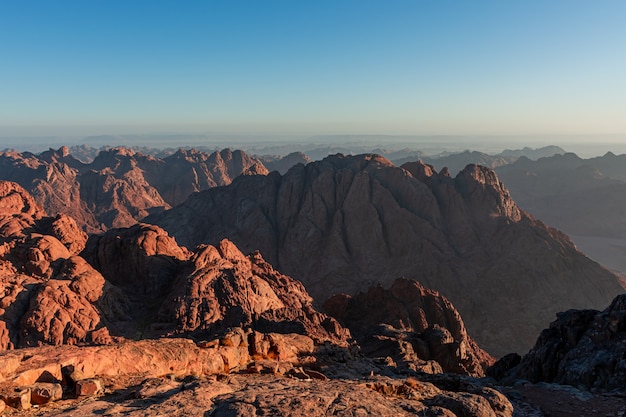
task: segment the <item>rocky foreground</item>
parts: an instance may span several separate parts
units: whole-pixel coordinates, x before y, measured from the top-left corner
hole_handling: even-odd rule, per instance
[[[23,349],[0,355],[0,364],[2,368],[2,402],[15,410],[29,410],[36,415],[35,406],[50,415],[69,413],[75,415],[164,415],[311,415],[353,415],[512,416],[513,408],[504,395],[477,380],[450,375],[433,375],[425,379],[396,372],[393,363],[366,359],[353,350],[330,345],[314,346],[313,340],[303,335],[264,334],[235,329],[218,340],[198,342],[182,339],[165,339],[122,343],[110,346],[84,347],[71,346]]]

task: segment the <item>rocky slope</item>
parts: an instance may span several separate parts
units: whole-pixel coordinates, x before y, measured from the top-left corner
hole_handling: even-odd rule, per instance
[[[602,264],[626,277],[626,261],[624,255],[626,248],[626,223],[623,216],[626,205],[626,155],[616,155],[609,153],[601,157],[584,159],[570,153],[534,161],[523,158],[509,166],[498,168],[498,172],[509,188],[513,196],[520,205],[538,218],[568,233],[576,245],[584,252]]]
[[[193,253],[180,246],[165,231],[155,226],[140,223],[130,228],[114,229],[88,239],[68,217],[47,218],[29,195],[18,184],[0,182],[4,189],[0,203],[7,219],[16,219],[14,225],[5,229],[2,261],[4,267],[0,276],[4,289],[1,318],[3,327],[0,349],[45,345],[109,343],[125,339],[183,336],[200,339],[222,334],[235,327],[252,328],[261,332],[296,333],[306,335],[317,343],[331,342],[344,347],[351,334],[332,318],[316,310],[310,297],[302,284],[276,271],[257,252],[245,257],[231,241],[223,240],[214,246],[200,244]],[[359,329],[405,320],[407,325],[399,327],[398,340],[425,337],[423,332],[432,333],[425,341],[428,350],[418,350],[403,358],[403,364],[411,369],[423,363],[433,372],[449,371],[482,376],[483,364],[489,360],[467,335],[461,317],[447,300],[411,281],[401,280],[393,287],[407,293],[405,298],[386,297],[386,303],[402,305],[407,316],[373,317],[366,323],[361,323]],[[363,300],[361,304],[337,299],[334,305],[344,305],[343,312],[355,309],[364,312],[377,308]],[[366,356],[387,357],[387,352],[364,349]],[[436,345],[447,342],[451,345],[435,353]]]
[[[63,215],[52,218],[48,217],[25,190],[16,183],[0,181],[0,291],[3,295],[0,304],[0,350],[42,343],[62,344],[86,340],[98,326],[100,321],[97,313],[92,304],[99,295],[90,289],[104,283],[102,277],[88,266],[84,260],[76,255],[84,246],[87,236],[77,226],[73,219]],[[67,277],[70,272],[74,278],[71,282]]]
[[[98,232],[111,228],[132,226],[140,219],[155,211],[163,210],[181,202],[194,192],[216,186],[228,184],[238,175],[249,173],[256,174],[266,174],[267,170],[260,162],[239,151],[224,150],[210,154],[189,150],[180,150],[171,156],[161,159],[125,148],[114,148],[102,151],[90,164],[82,163],[70,155],[67,146],[56,150],[50,150],[37,155],[29,153],[0,152],[0,179],[17,182],[30,192],[38,203],[50,214],[65,214],[73,217],[82,228],[89,233]]]
[[[626,186],[626,155],[617,156],[609,153],[602,157],[587,159],[580,158],[574,154],[571,153],[533,161],[522,158],[512,165],[498,168],[498,174],[507,185],[518,204],[536,216],[574,235],[588,235],[614,237],[626,237],[626,227],[620,215],[626,204],[624,193]],[[579,195],[586,195],[583,200]]]
[[[589,310],[570,310],[558,314],[557,320],[541,333],[534,348],[521,359],[510,356],[495,365],[491,373],[506,382],[512,382],[518,379],[524,379],[534,382],[545,382],[569,385],[587,390],[612,391],[624,391],[626,383],[626,295],[620,295],[614,299],[610,306],[603,311]]]
[[[374,155],[349,156],[335,155],[322,161],[294,167],[284,177],[275,172],[267,176],[240,177],[229,186],[212,189],[192,196],[184,203],[160,215],[149,217],[147,221],[163,227],[180,243],[189,247],[202,243],[214,244],[227,237],[245,251],[258,250],[276,268],[302,281],[313,296],[320,300],[341,292],[353,294],[378,283],[388,285],[399,276],[413,278],[448,297],[460,311],[470,332],[487,351],[496,355],[530,348],[536,336],[557,311],[573,307],[597,307],[605,304],[621,291],[615,276],[580,254],[565,235],[537,221],[519,209],[493,171],[484,167],[469,165],[453,179],[445,170],[438,174],[429,166],[418,162],[396,167],[384,158]]]
[[[475,351],[454,308],[446,300],[410,281],[398,281],[395,287],[404,286],[407,298],[421,293],[422,299],[396,298],[407,312],[426,315],[422,321],[409,317],[416,329],[428,320],[437,323],[426,329],[431,366],[427,370],[419,356],[405,357],[400,367],[382,351],[368,352],[349,341],[351,334],[334,319],[316,310],[302,284],[274,270],[257,252],[245,257],[228,239],[212,245],[200,245],[192,252],[180,246],[158,226],[139,224],[88,237],[66,216],[49,218],[20,185],[0,181],[0,243],[0,289],[4,295],[0,307],[0,410],[23,415],[70,413],[77,415],[123,413],[132,415],[140,403],[141,415],[210,412],[214,415],[273,413],[373,413],[393,415],[418,412],[427,415],[460,415],[512,416],[513,407],[503,395],[478,380],[451,375],[423,376],[423,372],[438,373],[445,367],[454,372],[477,374],[471,366]],[[402,336],[413,337],[407,322]],[[359,307],[347,302],[345,311]],[[373,307],[361,306],[361,312]]]
[[[301,284],[277,272],[256,253],[246,257],[231,243],[225,240],[214,247],[205,245],[192,252],[178,246],[174,240],[158,227],[140,224],[128,229],[114,229],[102,235],[94,235],[89,240],[69,217],[48,218],[23,188],[14,183],[0,181],[0,240],[0,288],[3,295],[0,305],[0,350],[46,344],[109,343],[126,338],[182,335],[196,337],[219,334],[233,327],[254,327],[264,331],[306,334],[318,342],[329,341],[344,344],[350,335],[336,321],[312,308],[312,300]]]
[[[494,359],[480,348],[475,341],[468,336],[462,319],[459,313],[447,299],[436,292],[425,288],[415,280],[397,279],[389,289],[374,287],[365,292],[351,296],[344,294],[334,296],[324,303],[324,309],[349,328],[364,353],[369,356],[390,357],[398,364],[414,369],[431,366],[440,367],[442,372],[452,372],[484,377],[484,369],[493,364]]]

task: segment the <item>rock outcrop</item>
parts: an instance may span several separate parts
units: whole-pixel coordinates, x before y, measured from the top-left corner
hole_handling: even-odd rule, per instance
[[[498,376],[504,381],[512,382],[517,379],[524,379],[534,382],[545,382],[569,385],[587,390],[612,391],[626,391],[626,295],[620,295],[614,299],[610,306],[603,311],[587,310],[571,310],[557,314],[557,319],[541,333],[534,348],[523,357],[519,363],[511,362],[511,356],[506,360],[510,365],[498,363],[494,366]],[[509,368],[504,370],[502,364]]]
[[[536,336],[556,311],[574,307],[585,308],[606,305],[621,289],[615,276],[578,252],[567,236],[546,226],[519,209],[493,171],[476,165],[469,165],[453,179],[446,170],[438,174],[432,167],[418,162],[396,167],[384,158],[374,155],[347,156],[337,155],[306,165],[297,165],[283,176],[275,172],[265,176],[240,177],[230,185],[192,195],[186,202],[162,214],[149,217],[146,221],[161,226],[185,246],[192,247],[202,243],[215,244],[227,237],[245,252],[258,251],[277,269],[302,281],[314,298],[321,300],[337,293],[355,294],[377,284],[389,285],[400,276],[413,278],[448,297],[460,312],[470,332],[482,346],[495,355],[530,348]]]
[[[48,217],[23,188],[14,183],[0,181],[0,234],[0,290],[3,295],[0,305],[0,350],[22,347],[45,345],[110,343],[118,339],[166,336],[208,337],[223,333],[232,327],[255,328],[263,332],[297,333],[309,336],[319,343],[326,341],[345,345],[350,335],[336,321],[314,309],[311,298],[300,283],[275,271],[258,253],[245,257],[235,245],[225,240],[214,247],[205,245],[192,252],[180,246],[164,230],[152,225],[138,224],[130,228],[111,230],[101,235],[86,236],[69,217],[62,215],[52,218]]]
[[[359,293],[352,297],[344,294],[334,296],[324,303],[324,309],[348,328],[356,339],[364,354],[376,357],[390,357],[399,365],[404,365],[414,369],[432,365],[427,362],[432,361],[445,372],[452,372],[477,376],[484,376],[484,370],[496,360],[482,350],[468,335],[459,313],[447,299],[436,292],[425,288],[417,281],[405,279],[397,279],[389,289],[374,287],[364,293]]]
[[[15,183],[0,181],[0,206],[2,210],[0,217],[0,291],[3,295],[0,305],[0,350],[43,344],[67,344],[92,341],[94,332],[106,333],[95,305],[103,290],[104,278],[76,254],[82,250],[87,237],[70,217],[60,215],[54,218],[46,217],[44,212],[24,189]]]
[[[218,416],[271,414],[276,415],[375,415],[478,416],[509,417],[513,415],[513,407],[503,394],[477,380],[448,375],[408,376],[366,359],[346,356],[340,361],[322,352],[315,351],[312,339],[298,334],[266,334],[235,329],[232,333],[221,339],[198,343],[185,339],[169,339],[128,341],[111,346],[67,346],[32,348],[0,353],[0,399],[14,409],[25,410],[38,403],[48,415],[62,415],[69,411],[77,415],[116,414],[149,416],[154,415],[193,415],[209,414]],[[350,378],[328,378],[320,370],[331,375],[338,369],[351,372]]]
[[[209,154],[192,150],[180,150],[171,156],[161,159],[122,147],[103,150],[90,164],[83,163],[71,156],[67,147],[63,147],[58,150],[50,150],[37,155],[26,152],[0,152],[0,179],[17,182],[30,192],[37,203],[51,215],[64,214],[75,219],[79,226],[89,233],[101,232],[110,228],[129,227],[145,216],[168,208],[181,202],[192,193],[215,186],[228,184],[237,176],[243,174],[267,174],[267,169],[257,160],[240,151],[223,150]]]

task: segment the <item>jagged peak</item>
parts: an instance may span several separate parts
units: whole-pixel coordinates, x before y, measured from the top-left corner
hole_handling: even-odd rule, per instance
[[[456,178],[465,178],[470,179],[470,178],[478,183],[485,185],[499,185],[501,184],[494,170],[490,168],[483,166],[475,164],[468,164],[457,176]]]
[[[350,169],[355,171],[364,170],[370,167],[382,168],[383,167],[396,167],[393,163],[383,156],[376,154],[345,155],[339,152],[338,154],[330,155],[319,162],[313,162],[312,165],[321,164],[319,165],[328,164],[338,169]]]
[[[417,161],[404,163],[401,167],[409,172],[416,178],[422,180],[422,179],[431,178],[436,172],[434,166],[425,163],[420,159]]]

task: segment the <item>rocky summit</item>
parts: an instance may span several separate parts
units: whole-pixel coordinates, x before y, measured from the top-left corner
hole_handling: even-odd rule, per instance
[[[266,176],[240,176],[228,186],[216,188],[192,195],[181,205],[145,220],[164,228],[181,244],[191,248],[199,244],[214,244],[227,237],[245,252],[259,251],[277,270],[302,281],[314,298],[322,300],[339,293],[353,294],[377,285],[389,286],[398,276],[412,278],[448,297],[460,311],[470,332],[487,351],[498,356],[513,351],[524,351],[532,346],[537,334],[547,325],[557,311],[573,308],[600,308],[622,291],[615,276],[577,251],[568,237],[536,220],[518,207],[492,169],[470,164],[453,179],[445,169],[438,173],[431,166],[416,162],[397,167],[384,158],[376,155],[343,156],[339,154],[307,165],[296,165],[284,175],[273,172]]]

